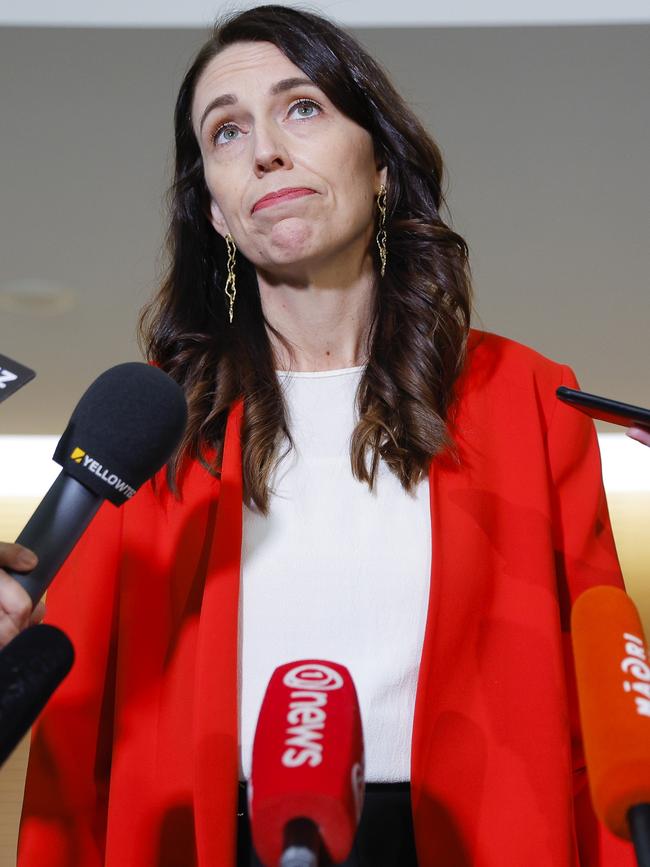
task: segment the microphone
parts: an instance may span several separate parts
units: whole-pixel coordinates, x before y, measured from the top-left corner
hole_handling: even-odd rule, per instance
[[[572,609],[571,623],[580,713],[592,802],[597,816],[616,835],[627,840],[633,839],[639,865],[650,867],[650,666],[640,618],[633,602],[621,588],[603,585],[591,588],[579,596]]]
[[[53,458],[63,469],[16,541],[35,552],[39,558],[37,566],[29,574],[5,570],[22,585],[35,604],[46,590],[105,499],[118,506],[134,495],[139,487],[165,464],[180,441],[187,419],[187,406],[183,392],[179,385],[160,369],[140,362],[128,362],[113,367],[101,374],[85,392],[72,414],[70,421],[57,446]]]
[[[16,636],[0,653],[0,766],[5,761],[29,729],[55,690],[71,669],[74,659],[73,645],[63,631],[51,625],[39,624],[28,628]]]
[[[268,685],[260,712],[253,745],[251,779],[249,783],[249,810],[254,847],[261,861],[268,867],[318,867],[320,854],[327,863],[345,861],[352,848],[364,798],[364,760],[361,716],[356,692],[350,673],[343,665],[324,660],[305,660],[285,664],[276,669]]]
[[[15,361],[4,355],[0,354],[0,403],[14,393],[34,378],[36,374],[33,370]]]

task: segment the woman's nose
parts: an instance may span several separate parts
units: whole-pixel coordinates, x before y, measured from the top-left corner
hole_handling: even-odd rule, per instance
[[[255,172],[260,176],[270,171],[280,168],[292,168],[292,161],[281,131],[273,124],[264,126],[257,126],[254,136],[254,152]]]

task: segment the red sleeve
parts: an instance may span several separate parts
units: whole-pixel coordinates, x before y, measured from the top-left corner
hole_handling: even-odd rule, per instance
[[[70,673],[55,692],[33,729],[19,837],[17,867],[101,867],[104,863],[105,831],[112,742],[112,713],[114,698],[114,640],[117,610],[116,597],[123,510],[105,503],[51,585],[46,598],[46,621],[63,629],[72,640],[75,650],[75,662]]]
[[[581,737],[570,632],[570,607],[582,591],[593,585],[610,584],[623,587],[623,580],[614,543],[602,479],[600,456],[594,423],[581,412],[557,401],[549,432],[549,457],[555,492],[554,515],[554,541],[569,697],[573,769],[574,815],[580,867],[634,867],[635,861],[632,845],[615,837],[596,818],[591,803]],[[568,367],[563,367],[562,385],[579,388],[575,375]]]

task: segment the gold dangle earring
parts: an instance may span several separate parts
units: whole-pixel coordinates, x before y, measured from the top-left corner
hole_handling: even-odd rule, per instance
[[[229,300],[229,320],[232,324],[235,298],[236,294],[236,286],[235,263],[236,246],[231,235],[229,233],[224,237],[227,245],[228,258],[227,265],[227,278],[225,288],[225,293]]]
[[[379,228],[376,237],[376,242],[378,247],[381,264],[380,271],[382,278],[385,274],[387,259],[387,244],[386,221],[386,205],[387,191],[385,185],[381,183],[377,199],[377,205],[380,213]]]

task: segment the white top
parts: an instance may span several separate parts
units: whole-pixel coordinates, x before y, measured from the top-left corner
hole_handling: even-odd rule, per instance
[[[240,619],[241,704],[240,709],[240,779],[249,778],[255,727],[265,690],[276,666],[296,660],[316,657],[341,663],[349,668],[359,696],[366,754],[366,780],[373,782],[410,781],[411,737],[417,679],[427,612],[431,566],[431,528],[428,479],[424,479],[410,496],[382,461],[374,494],[351,474],[350,439],[357,417],[354,398],[364,368],[355,368],[309,373],[277,372],[286,396],[289,424],[295,446],[280,463],[272,483],[272,498],[268,518],[244,506]]]

